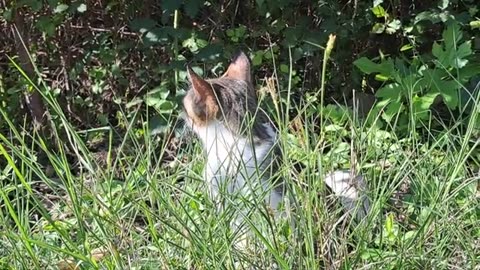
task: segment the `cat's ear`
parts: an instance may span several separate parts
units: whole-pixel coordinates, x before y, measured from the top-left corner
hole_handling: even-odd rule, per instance
[[[214,97],[214,94],[213,89],[210,83],[209,83],[198,75],[188,66],[187,65],[187,70],[188,78],[197,97],[198,97],[203,100],[204,100],[208,97]]]
[[[249,83],[252,83],[251,73],[250,66],[250,60],[246,54],[244,52],[240,51],[233,57],[231,62],[227,70],[223,76],[221,77],[225,77],[245,81]]]

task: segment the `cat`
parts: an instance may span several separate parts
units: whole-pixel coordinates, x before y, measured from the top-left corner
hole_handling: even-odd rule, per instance
[[[287,186],[278,174],[282,160],[277,131],[265,112],[259,108],[255,89],[252,81],[250,61],[246,54],[240,51],[234,57],[226,71],[221,77],[214,79],[203,79],[187,66],[188,79],[191,86],[183,100],[183,117],[186,123],[201,140],[207,160],[204,170],[204,175],[212,200],[217,201],[224,195],[238,194],[247,196],[255,205],[264,200],[277,217],[279,208],[285,202]],[[359,221],[365,217],[370,208],[369,200],[365,195],[365,184],[361,175],[354,175],[349,171],[334,171],[323,178],[324,182],[339,199],[345,210],[352,213]]]
[[[197,75],[191,68],[187,67],[188,78],[191,86],[183,100],[184,119],[188,126],[194,131],[201,141],[207,158],[204,174],[212,199],[219,200],[221,193],[225,192],[229,194],[250,195],[250,199],[263,198],[271,210],[277,210],[283,201],[285,190],[284,183],[272,180],[274,172],[278,171],[281,158],[276,129],[262,109],[258,106],[256,93],[252,82],[250,60],[243,52],[238,52],[235,56],[224,74],[219,78],[206,80]]]

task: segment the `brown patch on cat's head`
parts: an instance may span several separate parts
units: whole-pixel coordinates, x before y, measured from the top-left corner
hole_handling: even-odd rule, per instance
[[[218,120],[229,129],[235,133],[239,133],[243,131],[247,115],[254,116],[259,124],[255,125],[254,129],[262,130],[262,125],[265,121],[262,113],[258,111],[256,93],[252,81],[250,60],[244,52],[239,52],[233,58],[225,73],[219,78],[205,80],[196,74],[191,68],[187,67],[188,76],[191,86],[184,99],[183,103],[186,115],[188,121],[192,128],[206,126],[214,120]]]
[[[191,84],[191,88],[188,92],[183,101],[184,108],[187,115],[193,122],[194,125],[201,126],[205,126],[211,121],[215,119],[219,111],[219,107],[213,87],[210,83],[199,76],[189,67],[187,67],[187,71],[189,80]]]

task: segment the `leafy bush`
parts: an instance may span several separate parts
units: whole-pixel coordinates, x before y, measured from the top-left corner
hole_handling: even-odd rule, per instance
[[[0,1],[0,257],[0,268],[81,269],[156,269],[161,267],[185,269],[238,269],[243,262],[247,267],[288,269],[385,268],[474,268],[480,265],[478,248],[479,230],[478,192],[480,100],[479,13],[477,0],[408,1],[258,0],[243,1],[171,0],[76,0]],[[224,72],[231,55],[240,48],[250,54],[259,96],[278,126],[286,157],[281,173],[295,188],[298,225],[294,231],[286,222],[275,223],[260,208],[253,247],[245,252],[233,248],[228,215],[219,215],[205,193],[201,173],[203,159],[193,138],[175,125],[186,83],[185,64],[190,64],[201,76],[218,76]],[[321,176],[328,170],[352,168],[365,175],[373,208],[365,223],[353,224],[326,194]],[[324,59],[324,46],[332,32],[337,37],[330,59]],[[49,117],[42,124],[43,132],[37,132],[35,123],[48,111]],[[366,107],[365,114],[359,113],[358,107]]]
[[[382,112],[382,116],[388,123],[395,119],[400,127],[406,127],[410,116],[419,127],[425,121],[431,118],[430,108],[440,96],[449,110],[459,109],[463,113],[466,109],[466,105],[470,105],[477,99],[472,90],[464,87],[474,77],[480,75],[480,62],[475,61],[470,41],[465,41],[459,25],[452,21],[442,33],[443,40],[439,43],[434,42],[430,54],[414,55],[410,60],[406,57],[400,57],[393,59],[389,57],[382,57],[378,65],[364,56],[353,63],[365,74],[375,74],[375,79],[386,84],[374,93],[379,99],[375,109]],[[467,100],[460,100],[467,95],[463,93],[468,93]]]

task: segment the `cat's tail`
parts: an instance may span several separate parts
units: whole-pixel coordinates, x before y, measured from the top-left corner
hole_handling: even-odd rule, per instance
[[[334,171],[326,176],[324,180],[326,184],[332,191],[335,196],[339,198],[340,202],[345,209],[343,210],[354,217],[357,222],[362,221],[370,211],[371,207],[369,198],[367,196],[367,188],[362,175],[352,175],[352,171]]]

